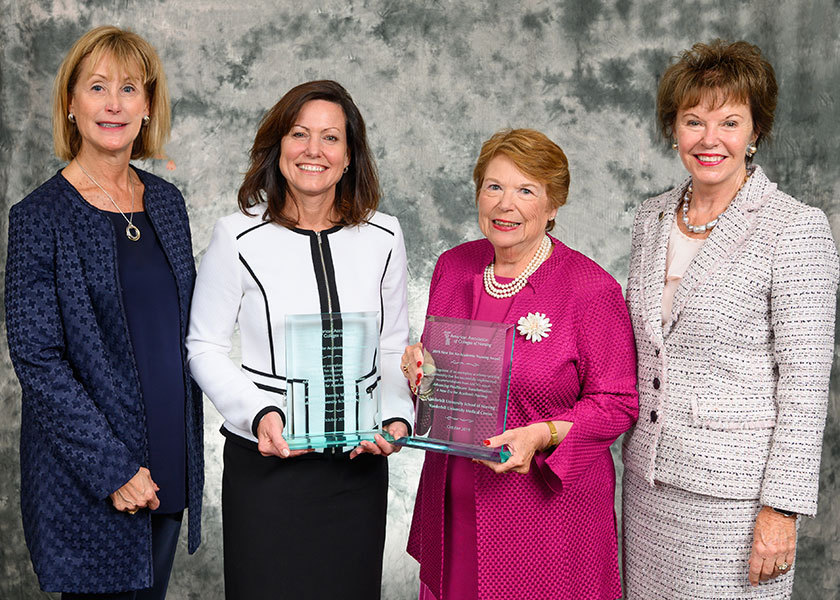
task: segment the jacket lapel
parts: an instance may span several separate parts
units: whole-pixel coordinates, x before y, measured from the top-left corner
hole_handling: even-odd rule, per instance
[[[191,299],[192,279],[190,270],[183,262],[184,245],[188,243],[185,239],[179,239],[185,236],[183,228],[182,219],[178,214],[174,198],[166,197],[160,187],[155,180],[149,177],[144,177],[145,173],[137,169],[138,175],[142,178],[145,188],[144,199],[147,216],[151,222],[169,264],[175,280],[182,320],[182,328],[186,328],[186,315],[188,311]]]
[[[474,319],[477,312],[479,300],[483,291],[483,268],[479,273],[473,275],[472,294],[470,301],[470,307],[469,318]]]
[[[753,227],[757,210],[761,205],[769,192],[775,191],[775,184],[770,183],[759,167],[755,167],[754,172],[729,207],[721,216],[719,221],[686,271],[675,294],[671,318],[664,328],[666,338],[674,327],[681,311],[699,287],[710,278],[721,265],[733,255],[748,236]]]
[[[688,184],[688,180],[678,187],[664,194],[658,212],[649,219],[645,229],[641,263],[644,304],[649,328],[661,342],[663,338],[662,315],[662,299],[665,281],[666,262],[668,242],[676,211],[677,206]]]

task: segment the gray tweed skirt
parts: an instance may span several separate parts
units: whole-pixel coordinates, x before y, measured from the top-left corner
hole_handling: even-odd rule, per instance
[[[751,550],[755,518],[761,507],[758,501],[724,499],[701,495],[659,483],[652,487],[643,478],[625,469],[622,489],[623,505],[624,600],[789,600],[793,584],[794,568],[784,575],[753,588],[748,581],[748,562]]]

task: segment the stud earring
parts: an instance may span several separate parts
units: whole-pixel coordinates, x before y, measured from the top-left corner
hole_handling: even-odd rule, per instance
[[[754,156],[758,149],[755,143],[751,142],[747,147],[746,150],[746,155],[750,158]]]
[[[148,125],[150,121],[150,117],[147,115],[146,114],[143,118],[143,125],[146,126]]]
[[[343,173],[345,174],[347,173],[349,169],[349,165],[347,166],[343,169]]]
[[[76,119],[74,114],[71,112],[69,113],[68,113],[67,117],[70,122],[75,124],[76,123]]]
[[[672,144],[672,149],[676,150],[678,149],[678,145],[677,141],[673,141]]]

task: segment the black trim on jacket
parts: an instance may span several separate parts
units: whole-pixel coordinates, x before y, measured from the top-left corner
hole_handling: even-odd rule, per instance
[[[277,375],[272,327],[269,303],[265,289],[250,266],[241,254],[239,254],[239,259],[254,280],[260,290],[264,300],[266,316],[268,341],[271,362],[272,374]]]

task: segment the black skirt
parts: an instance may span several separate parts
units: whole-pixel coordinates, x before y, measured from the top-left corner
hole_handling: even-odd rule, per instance
[[[261,456],[253,443],[230,436],[225,444],[222,495],[226,600],[285,599],[299,600],[337,598],[348,600],[374,600],[380,597],[387,506],[388,466],[385,457],[363,454],[351,461],[346,453],[336,455],[313,453],[289,459]]]

